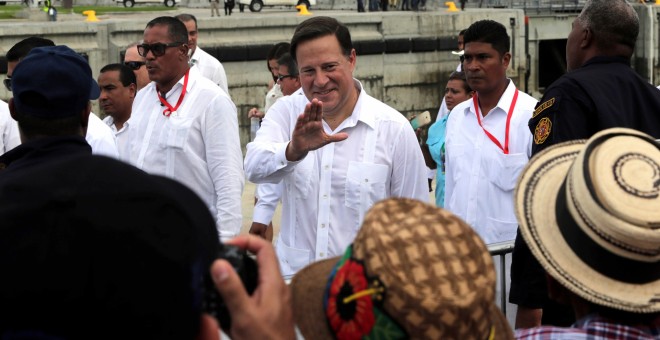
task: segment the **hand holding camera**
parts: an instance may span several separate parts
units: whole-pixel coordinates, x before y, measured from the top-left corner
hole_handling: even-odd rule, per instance
[[[282,278],[272,244],[264,239],[249,235],[242,235],[228,242],[229,245],[234,246],[243,251],[248,251],[256,255],[256,268],[258,275],[245,277],[246,283],[244,287],[241,276],[230,261],[219,259],[214,262],[211,268],[211,277],[217,291],[231,317],[229,322],[232,328],[226,328],[222,325],[224,331],[228,333],[232,339],[281,338],[294,339],[295,335],[290,290]],[[249,268],[252,264],[247,264],[242,268]],[[255,279],[253,287],[249,281]],[[247,258],[252,259],[244,253]]]

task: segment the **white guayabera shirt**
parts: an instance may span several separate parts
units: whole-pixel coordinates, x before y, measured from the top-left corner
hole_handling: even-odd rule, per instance
[[[365,213],[375,202],[388,197],[408,197],[428,202],[429,196],[425,164],[414,132],[408,121],[397,111],[368,95],[358,81],[354,80],[361,91],[353,113],[333,131],[323,122],[326,133],[331,134],[345,132],[350,136],[345,141],[329,144],[319,149],[309,152],[305,158],[296,162],[286,161],[285,151],[299,115],[303,112],[309,99],[297,92],[276,102],[268,112],[254,142],[248,144],[245,167],[249,180],[258,183],[276,183],[283,180],[282,215],[280,234],[276,249],[283,275],[291,275],[311,262],[342,254],[357,234]]]

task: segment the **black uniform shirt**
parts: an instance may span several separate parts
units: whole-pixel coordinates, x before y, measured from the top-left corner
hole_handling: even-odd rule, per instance
[[[660,138],[660,91],[637,74],[629,65],[629,60],[621,57],[596,57],[591,59],[580,68],[566,74],[553,83],[547,90],[536,108],[529,125],[534,140],[532,151],[532,156],[550,145],[565,141],[577,139],[587,139],[597,132],[611,127],[626,127],[644,132],[656,138]]]
[[[537,106],[529,123],[529,127],[533,136],[532,156],[551,145],[575,139],[587,139],[597,132],[611,127],[623,127],[632,128],[646,133],[656,138],[660,138],[660,91],[637,74],[629,65],[629,60],[621,57],[607,57],[602,56],[592,58],[581,67],[562,76],[550,86]],[[573,321],[567,314],[565,309],[558,309],[548,304],[545,272],[533,256],[518,231],[512,256],[510,302],[530,308],[544,308],[543,323],[564,326],[570,325]]]

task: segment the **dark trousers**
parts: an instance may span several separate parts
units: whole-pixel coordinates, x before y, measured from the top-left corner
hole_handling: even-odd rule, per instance
[[[229,1],[225,1],[224,3],[225,5],[224,7],[225,15],[231,15],[232,13],[232,11],[235,5],[235,1],[233,0]]]

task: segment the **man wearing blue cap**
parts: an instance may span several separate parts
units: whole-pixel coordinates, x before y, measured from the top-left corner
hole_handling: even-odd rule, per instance
[[[113,134],[109,127],[104,124],[95,114],[89,116],[87,132],[85,138],[92,148],[92,153],[109,157],[118,158],[118,153],[117,146],[114,139]],[[31,36],[20,41],[10,48],[6,55],[7,61],[7,77],[4,81],[8,91],[12,91],[12,75],[15,68],[27,55],[33,48],[52,46],[56,46],[52,40],[35,36]]]
[[[266,299],[250,299],[230,264],[223,260],[214,261],[220,248],[213,219],[204,203],[188,188],[168,178],[148,174],[113,158],[94,156],[84,138],[90,114],[90,100],[98,98],[100,90],[86,61],[66,46],[36,48],[15,68],[12,79],[12,98],[9,103],[11,115],[18,123],[24,143],[0,157],[0,315],[0,339],[219,339],[218,324],[206,313],[202,298],[213,283],[226,302],[235,324],[231,329],[233,338],[263,338],[267,335],[287,334],[290,339],[293,335],[292,315],[288,303],[288,288],[281,278],[272,247],[265,241],[248,237],[235,240],[234,244],[257,253],[261,286],[256,288],[255,295],[270,297]],[[51,88],[48,83],[67,84]],[[253,328],[252,320],[261,326]]]

